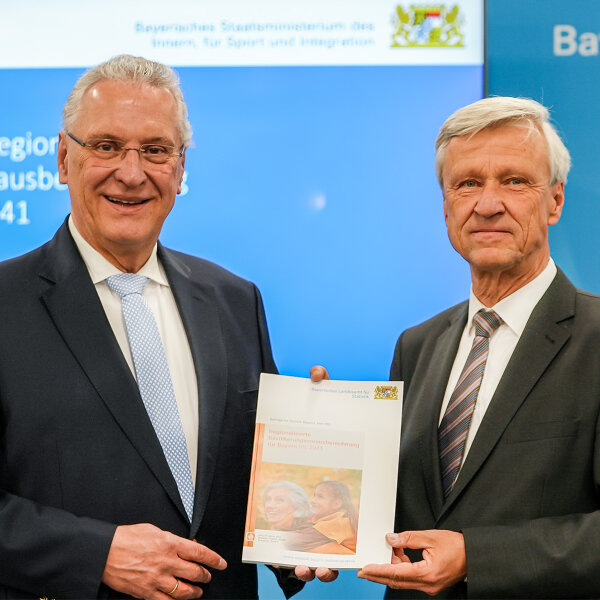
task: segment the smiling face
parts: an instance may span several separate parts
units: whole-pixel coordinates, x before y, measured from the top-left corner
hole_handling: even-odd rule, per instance
[[[330,486],[321,484],[316,487],[311,502],[311,506],[313,514],[313,519],[319,519],[338,511],[342,508],[343,502],[333,491]]]
[[[165,219],[173,207],[176,195],[180,192],[185,157],[171,157],[165,164],[153,164],[143,160],[137,151],[128,151],[121,159],[114,162],[102,160],[61,132],[59,139],[58,162],[60,181],[68,184],[71,200],[71,214],[76,227],[85,239],[110,262],[122,270],[135,272],[146,262],[158,237]],[[103,80],[88,88],[84,95],[70,132],[84,142],[101,139],[115,140],[127,147],[135,147],[152,142],[181,148],[182,142],[178,126],[176,101],[168,90],[146,84],[127,81]]]
[[[547,146],[542,134],[536,129],[530,131],[524,126],[506,125],[483,130],[472,137],[462,136],[451,139],[446,149],[442,173],[444,201],[444,212],[450,240],[455,249],[470,263],[475,287],[478,278],[491,274],[500,274],[520,287],[532,279],[544,269],[549,258],[548,226],[559,221],[564,201],[564,184],[560,182],[550,186],[550,171]]]
[[[266,519],[269,523],[272,529],[285,529],[291,527],[294,517],[295,508],[290,498],[288,490],[282,487],[276,487],[267,491],[264,497],[264,510]]]

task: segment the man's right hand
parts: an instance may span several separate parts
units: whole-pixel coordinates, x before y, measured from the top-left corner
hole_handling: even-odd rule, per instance
[[[225,560],[210,549],[193,541],[179,537],[149,524],[137,524],[125,526],[118,526],[112,541],[102,579],[104,583],[113,589],[136,597],[151,600],[168,600],[175,598],[182,600],[201,597],[203,592],[200,587],[181,581],[182,579],[197,583],[208,583],[211,579],[211,574],[203,565],[221,570],[227,567]]]
[[[323,366],[318,365],[312,367],[310,371],[310,376],[312,381],[316,383],[323,380],[328,380],[330,379],[329,375],[327,371]]]

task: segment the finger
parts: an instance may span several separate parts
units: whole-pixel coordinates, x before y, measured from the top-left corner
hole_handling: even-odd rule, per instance
[[[373,578],[398,579],[414,581],[420,574],[420,569],[418,569],[414,563],[403,563],[391,564],[369,564],[362,568],[359,572],[367,578]]]
[[[159,591],[163,599],[178,600],[184,600],[203,597],[203,590],[199,587],[177,579],[173,579],[174,583],[168,590],[164,589]]]
[[[323,366],[317,365],[311,368],[310,372],[311,380],[314,382],[318,382],[322,380],[330,380],[329,375],[326,369]]]
[[[176,591],[168,595],[169,598],[179,600],[184,600],[196,598],[199,598],[203,596],[203,590],[199,587],[186,582],[181,581]]]
[[[338,578],[338,571],[322,567],[320,567],[315,570],[315,574],[318,579],[322,582],[331,582]]]
[[[220,570],[224,570],[227,566],[226,562],[220,555],[203,545],[193,541],[180,538],[180,539],[177,549],[177,553],[180,558]]]
[[[172,573],[176,578],[198,583],[208,583],[211,581],[212,577],[211,573],[202,566],[195,562],[189,561],[185,561],[180,559],[177,564],[173,568]]]
[[[313,570],[312,570],[307,566],[302,565],[300,566],[296,566],[294,572],[296,576],[302,581],[308,582],[311,581],[315,578],[315,574]]]
[[[386,534],[386,541],[394,548],[399,548],[422,549],[430,546],[434,543],[436,539],[432,532],[426,531],[407,531],[400,533],[390,533]]]
[[[149,600],[186,600],[200,598],[202,597],[203,593],[202,589],[194,586],[188,586],[184,588],[182,583],[177,591],[172,594],[164,593],[166,592],[159,591],[154,595],[149,597]]]
[[[365,575],[362,570],[357,572],[357,578],[364,579],[376,583],[387,586],[387,587],[398,588],[398,582],[394,580],[388,578],[369,576]]]
[[[392,554],[391,563],[392,564],[408,563],[412,562],[408,556],[404,553],[402,549],[394,549]]]
[[[393,565],[383,565],[371,564],[358,571],[357,576],[362,579],[366,579],[370,581],[398,589],[402,588],[409,589],[414,589],[418,582],[415,578],[416,573],[412,564],[404,564],[400,563]]]

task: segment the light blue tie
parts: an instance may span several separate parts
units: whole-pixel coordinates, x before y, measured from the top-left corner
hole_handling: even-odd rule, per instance
[[[193,518],[194,490],[185,438],[181,423],[169,369],[164,350],[153,313],[141,294],[149,278],[131,273],[123,273],[106,278],[107,285],[121,297],[123,314],[134,364],[138,386],[146,409],[161,445],[168,464],[174,477],[189,520]]]

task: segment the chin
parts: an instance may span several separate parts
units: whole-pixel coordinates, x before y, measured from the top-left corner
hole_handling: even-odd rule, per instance
[[[465,258],[473,268],[482,271],[504,271],[514,267],[521,261],[512,253],[494,249],[492,250],[478,251],[470,253],[470,255]]]

